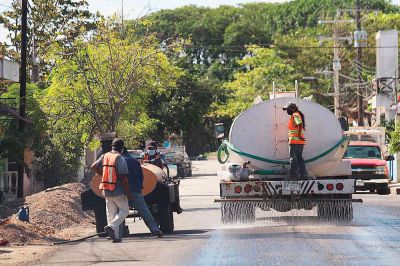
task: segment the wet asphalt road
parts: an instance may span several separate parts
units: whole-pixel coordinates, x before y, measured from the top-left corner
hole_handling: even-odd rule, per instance
[[[228,226],[220,224],[220,215],[219,204],[212,202],[218,197],[219,189],[216,174],[220,167],[215,161],[194,161],[194,176],[181,181],[181,204],[185,212],[179,215],[174,214],[175,222],[175,233],[160,239],[150,236],[142,221],[134,223],[132,219],[128,220],[131,236],[119,244],[113,244],[105,239],[95,238],[81,243],[64,246],[53,256],[38,263],[42,265],[111,265],[267,265],[400,265],[400,196],[382,196],[371,194],[356,195],[364,200],[364,203],[355,203],[354,220],[349,223],[337,223],[316,221],[316,211],[294,211],[285,213],[257,211],[257,222],[250,225],[237,224]]]

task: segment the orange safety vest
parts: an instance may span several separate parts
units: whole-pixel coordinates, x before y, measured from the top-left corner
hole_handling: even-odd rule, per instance
[[[114,191],[116,186],[117,178],[118,178],[116,170],[116,161],[118,156],[121,156],[117,153],[113,153],[109,152],[104,155],[102,162],[103,171],[102,178],[101,182],[99,186],[99,189],[103,190]]]
[[[288,123],[288,130],[289,140],[289,144],[299,144],[304,145],[305,143],[305,141],[303,131],[301,132],[299,132],[300,128],[299,127],[300,124],[304,124],[303,123],[301,116],[299,112],[296,112],[291,115],[291,116]],[[299,133],[301,133],[301,138],[299,137]]]

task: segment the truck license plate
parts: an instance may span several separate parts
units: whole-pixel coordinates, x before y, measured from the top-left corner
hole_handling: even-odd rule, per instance
[[[291,191],[300,191],[301,187],[301,184],[297,182],[285,182],[284,185],[284,190]]]
[[[364,186],[364,181],[360,180],[356,180],[356,186]]]

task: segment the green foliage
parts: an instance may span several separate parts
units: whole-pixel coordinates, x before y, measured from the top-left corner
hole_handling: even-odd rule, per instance
[[[23,133],[19,133],[18,128],[18,122],[15,120],[7,120],[2,122],[0,126],[3,130],[3,134],[0,138],[0,158],[7,158],[18,163],[22,163],[18,155],[24,150],[32,150],[34,155],[33,168],[31,169],[25,165],[27,172],[35,176],[39,180],[44,182],[45,187],[50,187],[68,182],[75,176],[79,161],[79,157],[76,151],[68,153],[65,149],[60,149],[56,147],[45,133],[47,126],[47,120],[43,112],[38,101],[41,97],[43,90],[34,84],[27,84],[26,109],[27,117],[34,123],[31,125],[27,125]],[[1,96],[5,98],[16,98],[16,103],[19,107],[19,84],[13,84],[7,88],[7,92]]]
[[[260,95],[266,100],[271,89],[271,82],[275,79],[278,88],[289,89],[294,88],[294,81],[298,79],[301,96],[313,96],[314,100],[326,106],[333,106],[333,97],[324,96],[325,92],[333,92],[332,77],[324,77],[315,73],[332,67],[332,49],[319,48],[318,35],[329,35],[333,32],[331,26],[317,24],[320,19],[332,19],[336,14],[338,8],[354,8],[355,0],[295,0],[282,3],[253,3],[230,7],[209,8],[190,6],[169,10],[164,10],[150,14],[146,19],[148,23],[140,32],[156,32],[160,41],[179,38],[183,40],[189,40],[180,56],[171,58],[188,74],[171,94],[162,94],[152,98],[153,105],[160,107],[151,111],[151,116],[160,120],[158,134],[161,139],[165,128],[179,134],[181,129],[185,142],[205,147],[212,143],[212,123],[224,121],[228,128],[232,118],[252,104],[254,97]],[[364,8],[381,10],[381,14],[373,20],[374,14],[364,14],[363,26],[369,31],[370,45],[374,46],[374,36],[373,32],[383,27],[396,27],[399,8],[384,0],[361,1]],[[351,45],[344,44],[340,54],[343,72],[353,77],[355,73],[354,61],[355,55]],[[374,65],[375,55],[373,49],[365,49],[364,62],[370,66]],[[347,109],[354,104],[354,90],[344,89]],[[352,34],[355,26],[351,24],[341,24],[339,32]],[[318,76],[318,82],[308,83],[301,79],[307,76]],[[197,142],[200,137],[192,132],[202,132],[201,136],[210,136],[201,143]],[[374,75],[365,70],[363,77],[368,82]],[[263,48],[269,51],[271,58],[261,53]],[[179,116],[191,117],[191,119],[180,119]],[[332,46],[333,42],[326,42],[326,46]],[[253,53],[252,49],[258,49],[257,53]],[[197,108],[190,108],[191,104]]]
[[[28,66],[32,65],[33,39],[36,47],[35,52],[39,65],[40,63],[42,73],[47,73],[51,64],[47,55],[50,46],[56,43],[67,50],[70,43],[77,38],[85,35],[96,27],[96,16],[88,11],[88,2],[85,0],[65,0],[61,1],[55,0],[31,0],[28,17]],[[5,52],[6,55],[18,61],[20,58],[21,36],[21,6],[19,1],[12,1],[11,8],[0,15],[0,24],[9,32],[7,36],[12,45],[8,47]]]
[[[390,134],[390,138],[391,140],[389,146],[390,155],[391,154],[395,154],[399,152],[400,152],[400,128],[398,127]]]
[[[332,98],[323,95],[327,92],[332,92],[332,78],[319,76],[316,72],[332,68],[332,48],[318,48],[318,34],[329,35],[333,32],[331,26],[317,24],[319,19],[332,19],[338,8],[354,8],[355,0],[295,0],[282,3],[255,3],[215,8],[188,6],[171,10],[162,10],[137,21],[128,21],[123,29],[117,19],[97,22],[97,17],[87,11],[87,0],[74,1],[34,0],[30,20],[35,26],[36,41],[41,62],[42,72],[50,72],[49,81],[50,87],[45,90],[37,89],[31,98],[38,99],[39,103],[29,108],[29,116],[40,121],[37,132],[46,132],[50,142],[41,143],[47,147],[40,156],[47,160],[60,159],[66,168],[76,166],[85,146],[94,147],[99,144],[92,139],[97,132],[117,131],[119,136],[123,136],[132,148],[139,145],[145,139],[150,138],[162,141],[166,132],[175,133],[187,144],[189,153],[195,155],[215,148],[213,136],[213,123],[224,122],[227,128],[237,114],[252,105],[256,95],[268,100],[274,80],[278,89],[294,89],[294,81],[298,79],[301,96],[313,96],[316,101],[327,106],[332,105]],[[362,0],[363,8],[380,9],[379,14],[363,14],[363,26],[369,33],[368,45],[375,47],[374,33],[379,30],[400,28],[399,8],[386,0]],[[10,30],[10,36],[16,48],[7,51],[8,55],[17,60],[20,43],[19,20],[20,8],[15,1],[11,10],[0,15],[0,23]],[[341,42],[342,73],[354,77],[356,69],[354,61],[355,51],[351,45]],[[374,75],[375,49],[363,49],[364,78],[366,82],[372,80]],[[342,87],[344,108],[351,109],[356,98],[353,87]],[[339,31],[345,35],[355,30],[355,24],[340,24]],[[307,76],[315,76],[319,78],[317,83],[307,83],[301,79]],[[344,14],[343,18],[347,19],[354,15]],[[325,42],[326,47],[333,46],[332,42]],[[23,143],[10,139],[10,143]],[[9,131],[17,129],[11,125]]]
[[[272,83],[276,80],[281,81],[276,85],[283,88],[293,87],[294,81],[294,68],[291,66],[290,61],[282,58],[277,54],[275,50],[267,48],[255,48],[253,47],[248,49],[249,53],[253,56],[249,56],[239,61],[239,64],[249,69],[236,73],[233,81],[229,82],[224,85],[227,91],[231,92],[231,95],[227,102],[217,106],[217,109],[215,113],[218,116],[234,118],[241,112],[250,107],[257,96],[260,96],[265,99],[269,99],[269,93],[272,92]]]
[[[395,130],[395,121],[393,120],[389,121],[385,119],[382,119],[381,122],[380,126],[385,127],[385,142],[387,143],[391,143],[392,137],[392,135]]]
[[[155,121],[144,115],[150,96],[156,93],[167,91],[175,85],[175,80],[180,74],[179,69],[173,66],[161,49],[155,39],[150,35],[139,38],[129,38],[121,39],[114,27],[113,21],[104,21],[90,42],[76,41],[73,55],[68,57],[58,57],[57,64],[51,74],[51,85],[41,101],[42,107],[49,119],[49,131],[56,146],[67,148],[74,152],[77,147],[82,148],[90,143],[96,133],[120,131],[123,136],[129,139],[130,145],[136,145],[153,130]]]
[[[123,138],[125,142],[125,146],[129,148],[133,148],[140,147],[145,139],[151,139],[151,134],[157,130],[157,126],[158,120],[150,118],[146,113],[141,113],[135,122],[133,123],[126,120],[122,120],[117,127],[118,136]]]

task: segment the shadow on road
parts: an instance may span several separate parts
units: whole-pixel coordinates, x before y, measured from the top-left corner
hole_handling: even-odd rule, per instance
[[[206,234],[213,230],[209,229],[194,229],[192,230],[177,230],[170,234],[165,234],[163,238],[160,239],[163,240],[167,241],[176,240],[181,240],[185,239],[189,240],[198,239],[207,239],[211,237],[211,234]],[[126,240],[131,240],[147,238],[152,237],[149,233],[139,233],[135,234],[130,234],[129,237],[123,239]]]
[[[220,207],[210,207],[208,208],[186,208],[182,211],[187,212],[192,212],[201,211],[216,210],[220,210]]]
[[[0,250],[0,255],[3,254],[7,253],[11,253],[14,251],[6,250]]]
[[[79,265],[93,265],[107,263],[123,263],[136,262],[140,262],[143,260],[131,259],[118,259],[104,260],[101,259],[97,260],[82,260],[72,261],[74,260],[66,261],[59,261],[47,263],[45,262],[40,262],[40,265],[60,265],[65,264],[70,265],[74,264]]]

